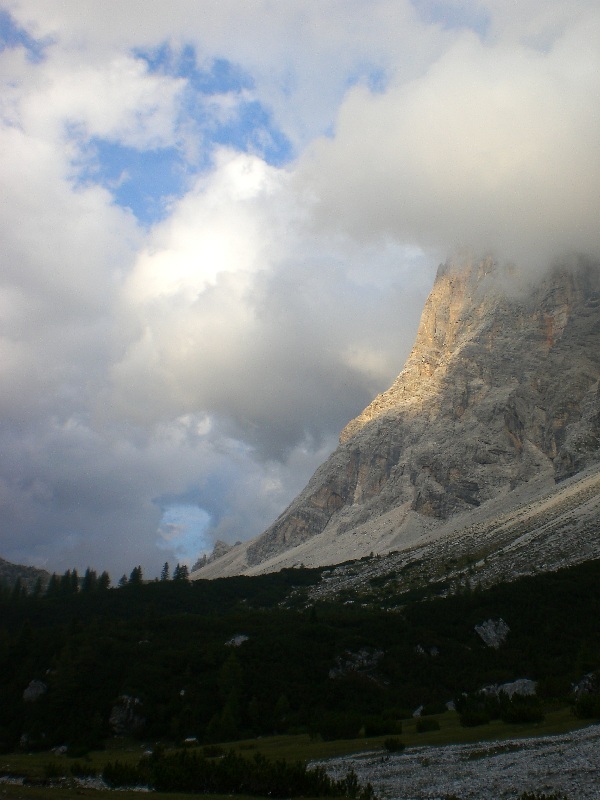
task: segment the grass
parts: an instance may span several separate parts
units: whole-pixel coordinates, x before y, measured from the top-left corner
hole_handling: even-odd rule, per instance
[[[403,730],[399,737],[408,747],[499,741],[564,733],[590,725],[589,721],[577,719],[568,707],[548,711],[543,722],[532,724],[506,724],[496,720],[486,725],[473,728],[462,728],[454,711],[428,717],[439,722],[439,730],[417,733],[415,719],[403,720]],[[231,748],[250,758],[257,752],[272,760],[307,761],[319,760],[371,750],[383,749],[386,736],[324,742],[303,734],[266,737],[222,745],[225,750]],[[69,774],[71,765],[78,762],[99,772],[108,761],[137,762],[149,745],[125,740],[112,742],[109,750],[93,752],[83,758],[73,759],[47,752],[30,754],[20,753],[0,755],[0,773],[24,776],[33,781],[43,781],[49,767],[64,774]],[[61,786],[53,787],[34,785],[17,786],[0,784],[0,800],[42,800],[50,797],[54,800],[74,800],[83,796],[102,798],[109,792],[79,787]],[[141,793],[128,791],[110,791],[110,797],[116,800],[139,800]],[[187,800],[195,795],[152,793],[153,800]]]
[[[506,724],[499,720],[473,728],[465,728],[460,725],[458,714],[451,712],[426,717],[439,721],[440,730],[419,733],[416,729],[416,719],[402,720],[402,733],[397,736],[408,746],[433,746],[534,737],[564,733],[587,726],[591,722],[575,718],[569,707],[548,711],[543,722],[528,724]],[[234,749],[251,754],[257,752],[273,759],[312,761],[383,748],[383,744],[389,733],[383,736],[326,742],[311,739],[308,735],[285,736],[271,737],[234,743]]]
[[[147,746],[137,742],[115,741],[108,750],[91,752],[83,758],[74,759],[48,752],[0,754],[0,774],[12,774],[26,777],[33,780],[43,780],[46,776],[48,767],[52,768],[59,774],[70,774],[70,769],[73,764],[80,763],[100,773],[107,762],[116,760],[129,763],[137,763],[143,754],[147,750]],[[2,797],[1,790],[3,788],[0,784],[0,798]]]
[[[497,719],[485,725],[472,728],[465,728],[460,725],[458,715],[454,712],[431,716],[440,723],[440,730],[421,733],[416,732],[416,720],[403,720],[402,740],[409,746],[426,745],[466,744],[487,741],[534,737],[564,733],[587,726],[589,722],[575,717],[569,708],[560,708],[546,713],[545,719],[541,723],[519,724],[507,724]]]

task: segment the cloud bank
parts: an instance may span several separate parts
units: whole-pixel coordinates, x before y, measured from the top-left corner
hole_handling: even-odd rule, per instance
[[[111,3],[0,0],[2,98],[0,108],[0,370],[0,554],[7,559],[59,569],[108,568],[115,580],[139,562],[150,576],[166,561],[193,561],[219,538],[232,541],[258,534],[273,521],[335,445],[339,430],[396,376],[410,350],[422,305],[439,262],[458,247],[490,251],[528,271],[573,250],[600,255],[600,13],[595,2],[455,3],[416,1],[247,3],[139,2]]]

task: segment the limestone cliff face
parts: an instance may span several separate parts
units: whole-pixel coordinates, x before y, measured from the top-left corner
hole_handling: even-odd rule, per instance
[[[440,519],[475,506],[544,473],[558,481],[600,459],[600,267],[582,260],[529,284],[499,268],[489,259],[472,264],[441,267],[423,313],[414,348],[396,382],[343,429],[338,448],[315,474],[305,489],[268,530],[247,547],[246,560],[251,567],[327,529],[344,532],[394,508]]]

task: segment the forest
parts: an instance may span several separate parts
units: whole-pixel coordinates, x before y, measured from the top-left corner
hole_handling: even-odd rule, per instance
[[[112,589],[109,576],[89,570],[81,578],[72,570],[28,591],[20,584],[0,590],[0,751],[66,749],[76,757],[103,746],[111,737],[128,736],[154,742],[214,744],[270,734],[305,733],[324,739],[351,738],[360,734],[398,736],[404,720],[419,708],[424,719],[454,702],[466,725],[482,725],[500,714],[517,721],[543,716],[545,707],[571,703],[574,712],[588,718],[600,717],[597,674],[600,669],[600,561],[592,561],[556,572],[531,576],[483,590],[467,586],[452,596],[416,600],[400,597],[391,611],[376,604],[312,603],[307,590],[320,581],[321,569],[292,569],[269,575],[190,582],[184,568],[155,581],[145,581],[139,567]],[[478,690],[522,678],[538,682],[535,699],[484,701]],[[500,647],[487,646],[474,628],[485,621],[503,619],[509,631]],[[586,679],[592,688],[585,696],[576,697],[572,688]]]

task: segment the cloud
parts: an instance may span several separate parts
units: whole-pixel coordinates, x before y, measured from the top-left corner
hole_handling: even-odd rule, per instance
[[[547,52],[504,44],[489,45],[467,31],[417,80],[391,86],[384,94],[372,92],[362,85],[349,92],[340,110],[333,137],[317,141],[300,166],[301,178],[318,197],[315,214],[316,225],[349,232],[366,239],[387,236],[435,248],[441,253],[459,245],[492,250],[523,265],[545,265],[552,255],[573,250],[600,251],[597,221],[599,208],[600,150],[592,144],[600,140],[600,120],[592,99],[600,94],[600,58],[597,46],[600,20],[596,17],[566,31]]]
[[[1,556],[54,569],[107,567],[115,579],[138,563],[156,575],[165,561],[192,560],[218,538],[233,541],[258,534],[281,512],[335,445],[339,430],[395,377],[410,349],[421,309],[438,263],[458,245],[497,250],[503,257],[538,266],[563,249],[598,251],[599,17],[595,2],[437,3],[390,0],[265,3],[239,0],[116,3],[9,1],[0,4],[12,17],[10,36],[0,58],[3,81],[0,110],[0,317],[0,521],[5,532]],[[144,216],[144,193],[152,193],[152,212]]]
[[[191,413],[203,407],[268,457],[279,457],[308,433],[318,439],[337,429],[366,401],[379,381],[393,374],[398,343],[416,323],[415,313],[408,313],[405,326],[394,318],[389,295],[403,270],[397,264],[408,257],[400,248],[362,249],[348,241],[316,239],[302,219],[304,211],[289,188],[290,174],[271,167],[255,157],[223,151],[209,179],[203,178],[178,204],[167,221],[156,227],[145,250],[140,254],[126,284],[121,312],[131,331],[121,358],[112,368],[112,385],[100,403],[139,423],[154,423],[167,414]],[[377,310],[395,331],[371,332],[372,316]],[[422,299],[427,281],[418,282],[412,290]],[[368,257],[373,272],[365,279],[364,263]]]
[[[62,49],[86,61],[103,61],[128,50],[153,48],[167,42],[176,50],[190,44],[194,47],[200,64],[209,65],[213,58],[222,58],[240,65],[252,78],[256,99],[274,111],[281,130],[300,147],[328,128],[348,85],[362,79],[385,76],[391,71],[413,74],[423,69],[443,38],[442,32],[423,24],[409,0],[379,0],[366,7],[362,0],[329,0],[325,2],[298,0],[274,4],[267,0],[249,3],[244,0],[206,0],[200,8],[189,0],[173,0],[167,8],[161,0],[130,0],[126,3],[107,3],[99,5],[91,0],[68,0],[50,7],[42,0],[21,0],[10,3],[9,8],[22,26],[34,37],[60,43]]]

